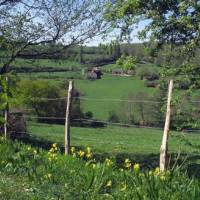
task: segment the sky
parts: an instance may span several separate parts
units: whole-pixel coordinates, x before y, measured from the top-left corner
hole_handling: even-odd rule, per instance
[[[114,30],[116,31],[112,31],[114,32],[110,34],[104,39],[102,39],[102,36],[99,36],[95,37],[89,41],[88,41],[84,44],[87,46],[97,46],[101,43],[102,44],[110,43],[113,40],[115,40],[117,35],[119,35],[119,30]],[[146,25],[147,25],[151,22],[148,20],[143,20],[145,21],[141,21],[137,26],[138,27],[135,27],[131,34],[131,43],[141,43],[144,41],[141,41],[138,37],[138,32],[144,29]]]

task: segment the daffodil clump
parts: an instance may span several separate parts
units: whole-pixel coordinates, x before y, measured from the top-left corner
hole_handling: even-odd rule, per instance
[[[168,170],[167,170],[163,172],[161,172],[159,167],[155,168],[154,170],[150,170],[149,172],[149,176],[156,177],[160,179],[162,181],[168,180],[166,179],[170,176],[171,172]]]
[[[105,161],[105,165],[108,166],[112,166],[113,165],[113,161],[110,159],[106,158]]]
[[[90,147],[87,147],[85,151],[82,150],[76,151],[75,147],[71,147],[71,153],[73,157],[77,157],[88,160],[92,159],[93,155]]]
[[[52,175],[53,174],[49,173],[45,175],[44,178],[47,179],[51,179],[52,177]]]
[[[56,155],[57,157],[58,148],[56,143],[55,143],[53,144],[52,145],[52,146],[49,151],[48,153],[49,157],[48,156],[49,161],[52,161],[57,159]]]
[[[129,160],[131,159],[126,158],[124,162],[124,164],[125,168],[129,168],[130,169],[132,165],[131,161]]]

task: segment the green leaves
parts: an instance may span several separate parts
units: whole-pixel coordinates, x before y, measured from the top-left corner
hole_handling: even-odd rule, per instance
[[[125,72],[128,72],[130,70],[134,70],[136,66],[136,64],[137,58],[132,56],[126,56],[122,55],[116,62],[116,64],[122,67]]]

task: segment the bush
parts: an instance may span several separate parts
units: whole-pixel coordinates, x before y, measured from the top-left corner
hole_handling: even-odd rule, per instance
[[[125,72],[128,72],[130,70],[134,71],[135,70],[137,58],[132,56],[127,56],[123,55],[116,61],[116,65],[121,66]]]
[[[146,87],[153,87],[153,88],[157,87],[158,83],[159,82],[153,81],[148,81],[148,79],[145,83]]]
[[[182,90],[186,90],[189,89],[190,85],[191,87],[191,83],[190,80],[186,79],[179,79],[177,80],[178,84],[177,82],[177,87]]]
[[[113,122],[117,122],[115,123],[119,122],[119,117],[115,111],[110,111],[109,114],[108,121]]]
[[[40,122],[51,123],[58,123],[63,124],[65,121],[65,119],[67,100],[60,97],[66,96],[66,91],[68,86],[68,82],[63,85],[54,85],[47,81],[27,81],[27,80],[19,83],[19,91],[21,91],[20,98],[21,98],[23,103],[29,107],[33,109],[34,113],[32,113],[38,115],[38,121]],[[78,118],[82,118],[83,114],[80,107],[80,100],[75,97],[79,97],[79,92],[75,90],[73,92],[72,108],[71,117],[72,120]],[[45,119],[45,117],[51,118],[53,119]],[[57,99],[55,100],[47,100],[49,99]]]
[[[137,76],[139,76],[141,80],[146,79],[146,80],[151,81],[158,80],[159,78],[159,74],[157,70],[152,68],[146,67],[140,67],[137,72]]]
[[[8,123],[7,127],[8,137],[12,139],[15,139],[21,137],[25,135],[27,135],[26,121],[25,120],[23,117],[23,113],[17,112],[19,113],[8,113]],[[3,133],[4,133],[4,126],[2,123],[0,126],[0,132]]]

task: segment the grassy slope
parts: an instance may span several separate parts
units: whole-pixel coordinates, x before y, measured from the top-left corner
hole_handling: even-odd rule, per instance
[[[117,77],[109,75],[104,75],[101,80],[94,81],[84,80],[75,80],[75,87],[85,96],[82,96],[86,98],[105,99],[120,99],[122,98],[127,99],[128,94],[131,93],[135,93],[142,92],[151,93],[155,92],[155,89],[145,87],[144,82],[134,77]],[[102,101],[104,102],[98,101],[93,101],[83,100],[82,102],[83,110],[86,111],[91,111],[94,115],[94,117],[100,119],[107,120],[109,115],[109,111],[115,110],[117,111],[120,105],[120,102],[112,101]]]
[[[14,61],[12,65],[15,67],[46,67],[52,67],[61,68],[67,67],[65,68],[74,67],[81,67],[81,63],[80,65],[78,62],[66,60],[62,60],[46,59],[21,59],[19,58]]]

